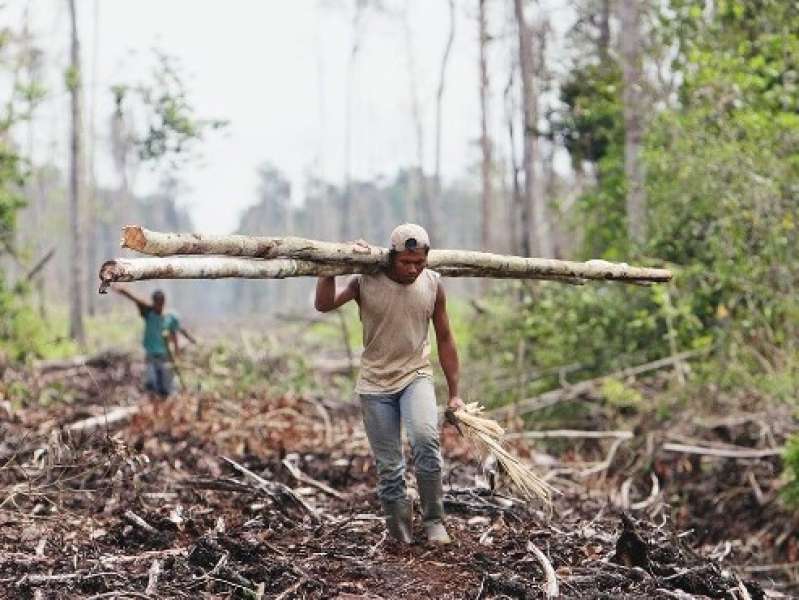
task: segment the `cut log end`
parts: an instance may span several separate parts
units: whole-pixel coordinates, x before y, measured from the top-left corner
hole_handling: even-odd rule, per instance
[[[121,247],[143,252],[146,245],[146,237],[142,227],[135,225],[122,227],[122,238],[120,243]]]
[[[101,282],[99,288],[98,293],[103,294],[107,293],[111,283],[118,281],[131,280],[124,277],[124,274],[120,273],[118,267],[118,262],[114,260],[104,262],[99,273],[99,278]]]

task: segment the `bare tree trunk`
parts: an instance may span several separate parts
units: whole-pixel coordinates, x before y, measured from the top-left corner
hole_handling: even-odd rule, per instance
[[[93,22],[94,20],[93,43],[91,98],[89,136],[90,149],[89,164],[90,188],[88,196],[89,203],[86,217],[87,230],[85,234],[87,246],[87,263],[93,267],[97,264],[98,256],[97,248],[98,222],[97,183],[96,176],[96,148],[97,144],[95,123],[96,119],[96,101],[98,57],[99,21],[99,0],[94,0]],[[95,303],[96,297],[93,293],[87,296],[87,307],[89,316],[95,314]]]
[[[411,113],[415,137],[417,169],[412,178],[414,183],[412,193],[408,194],[407,200],[409,220],[414,222],[417,218],[416,213],[417,206],[424,211],[428,221],[426,225],[432,239],[435,240],[435,224],[431,222],[431,213],[429,209],[426,179],[424,173],[424,136],[420,102],[418,95],[418,88],[413,50],[412,38],[407,5],[403,20],[403,27],[406,55],[406,63],[408,76],[411,105]]]
[[[436,100],[436,137],[434,182],[435,188],[434,201],[430,208],[436,224],[439,219],[440,206],[442,198],[441,169],[442,112],[446,73],[455,34],[456,18],[454,0],[448,0],[450,21],[449,32],[441,64]],[[439,243],[443,245],[447,241],[439,234]]]
[[[610,17],[611,13],[610,4],[610,0],[601,0],[601,11],[599,17],[599,28],[598,51],[602,63],[606,63],[610,57],[609,53],[610,43]]]
[[[340,218],[340,236],[344,239],[350,239],[353,234],[350,219],[352,204],[351,194],[352,190],[352,131],[353,121],[352,117],[354,96],[357,74],[357,65],[360,47],[361,35],[361,25],[363,16],[364,4],[362,0],[356,0],[352,20],[352,41],[347,72],[347,87],[345,133],[345,187],[342,199],[342,208]]]
[[[70,189],[69,206],[71,238],[70,253],[70,337],[82,344],[85,342],[82,295],[84,279],[84,256],[80,223],[81,173],[81,92],[80,51],[75,8],[75,0],[68,0],[71,22],[71,41],[70,66],[67,78],[71,99],[71,136]]]
[[[514,0],[514,4],[519,42],[519,60],[522,84],[523,122],[523,163],[525,176],[524,199],[522,206],[521,222],[522,226],[522,245],[523,253],[528,257],[540,249],[537,233],[539,225],[535,211],[535,185],[536,181],[535,172],[535,161],[537,153],[537,125],[536,94],[533,73],[534,69],[530,29],[524,15],[523,0]]]
[[[482,159],[481,166],[482,188],[481,235],[481,248],[488,251],[492,245],[491,235],[493,192],[492,186],[493,154],[492,142],[489,136],[488,125],[489,96],[490,92],[487,62],[487,49],[488,39],[486,9],[486,0],[478,0],[479,6],[479,34],[480,56],[480,95],[481,117],[481,141]]]
[[[35,237],[34,246],[37,258],[43,256],[45,246],[43,242],[44,233],[43,228],[45,205],[40,173],[35,164],[35,122],[34,113],[36,109],[36,104],[30,96],[28,102],[27,137],[27,156],[31,166],[31,194],[32,198],[30,204],[32,232]],[[40,60],[33,51],[30,29],[30,3],[25,7],[22,37],[25,64],[29,83],[33,84],[40,82]],[[33,284],[37,292],[38,310],[41,317],[46,319],[45,288],[45,279],[42,275],[34,279]]]
[[[625,151],[626,205],[629,238],[637,246],[645,241],[646,231],[646,203],[644,183],[644,167],[641,157],[641,144],[643,124],[642,113],[642,58],[640,5],[638,0],[620,0],[621,22],[621,54],[623,77],[623,105],[625,132]]]
[[[529,255],[529,248],[524,245],[522,239],[527,237],[521,235],[520,225],[523,213],[523,198],[519,176],[520,170],[516,144],[515,124],[518,113],[518,109],[516,100],[515,77],[518,67],[518,53],[514,50],[511,54],[511,61],[508,79],[504,92],[506,121],[510,151],[510,172],[512,184],[512,194],[507,204],[508,228],[510,235],[510,252],[517,255]]]
[[[539,251],[542,256],[555,256],[554,229],[550,206],[552,201],[547,182],[545,153],[542,151],[537,128],[535,134],[536,149],[535,154],[538,158],[536,162],[536,168],[540,168],[539,174],[535,179],[535,198],[533,206],[537,228],[536,236],[539,241]],[[535,90],[534,108],[537,124],[538,118],[540,96],[549,89],[550,79],[546,65],[547,39],[550,29],[549,21],[543,18],[530,33],[535,36],[536,45],[533,55],[533,61],[534,67],[533,76],[538,85],[533,86]]]

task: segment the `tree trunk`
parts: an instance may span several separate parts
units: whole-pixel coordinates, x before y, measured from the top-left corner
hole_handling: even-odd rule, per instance
[[[70,337],[82,344],[85,342],[82,295],[84,279],[83,261],[84,257],[80,221],[81,175],[81,94],[80,49],[77,28],[77,19],[75,9],[75,0],[68,0],[71,22],[71,41],[70,66],[67,78],[71,99],[71,138],[70,185],[69,206],[71,242],[70,247]]]
[[[345,187],[342,199],[342,209],[340,215],[339,229],[342,239],[351,239],[353,233],[351,223],[352,201],[351,197],[352,189],[352,133],[353,121],[352,117],[354,96],[357,79],[357,65],[360,47],[361,27],[364,6],[362,0],[356,0],[352,20],[352,42],[347,71],[347,88],[345,130]]]
[[[535,199],[535,160],[537,152],[537,123],[536,96],[533,73],[534,69],[530,29],[524,15],[523,0],[514,0],[515,15],[517,21],[519,60],[522,84],[523,124],[523,169],[525,174],[524,199],[522,206],[521,222],[522,226],[522,246],[525,257],[541,251],[537,234],[539,226],[535,209],[536,204]]]
[[[611,12],[610,5],[610,0],[601,0],[601,11],[599,17],[599,27],[598,50],[601,62],[604,63],[608,62],[610,57],[609,53],[610,43],[610,16]]]
[[[482,156],[481,168],[482,186],[481,237],[481,248],[487,251],[492,247],[491,233],[493,195],[492,182],[492,168],[493,164],[492,145],[488,130],[489,93],[490,93],[487,63],[487,51],[488,39],[486,9],[486,0],[479,0],[479,27],[480,69],[481,144]]]
[[[620,0],[621,22],[621,54],[623,77],[623,105],[625,132],[625,151],[626,205],[629,239],[638,246],[645,241],[646,231],[646,203],[644,183],[644,166],[641,159],[642,119],[642,59],[640,6],[638,0]]]
[[[435,152],[434,199],[430,209],[436,224],[440,217],[440,207],[442,200],[441,165],[441,159],[443,99],[445,88],[445,81],[447,69],[455,34],[456,18],[454,0],[448,0],[450,21],[449,32],[441,64],[436,99],[436,141]],[[438,242],[443,245],[447,243],[442,233],[439,233]]]
[[[99,0],[94,0],[93,15],[94,27],[93,36],[91,96],[89,118],[90,122],[89,129],[90,154],[89,159],[89,176],[90,176],[87,213],[86,218],[87,230],[85,234],[87,246],[87,264],[94,266],[98,259],[98,212],[96,166],[96,156],[97,136],[95,124],[96,120],[97,92],[97,83],[99,24]],[[89,315],[95,315],[96,299],[94,294],[89,294],[87,298],[87,309]]]
[[[518,68],[518,53],[512,52],[508,80],[504,90],[506,122],[510,152],[510,171],[512,186],[512,194],[507,204],[507,226],[510,233],[510,253],[520,255],[529,255],[529,249],[523,244],[520,228],[523,212],[523,197],[519,175],[520,169],[517,153],[517,147],[515,129],[515,124],[518,113],[517,108],[515,88],[515,74]]]
[[[407,67],[411,105],[411,112],[415,137],[417,168],[412,178],[415,182],[413,193],[409,194],[408,203],[412,209],[419,208],[423,211],[426,227],[432,240],[437,241],[436,228],[431,203],[427,180],[424,170],[424,133],[421,106],[419,99],[415,60],[413,49],[412,33],[409,21],[407,5],[404,17],[403,25]],[[411,216],[410,220],[415,220],[415,216]]]
[[[550,257],[555,257],[554,229],[550,206],[553,198],[549,191],[546,169],[546,157],[547,151],[543,150],[537,127],[534,132],[535,140],[535,146],[536,168],[540,169],[535,179],[534,201],[533,206],[537,228],[536,236],[539,241],[539,252],[541,256]],[[548,20],[542,18],[531,32],[536,43],[533,53],[535,92],[533,103],[534,112],[537,124],[539,111],[539,98],[550,90],[550,79],[546,66],[547,37],[551,29]]]

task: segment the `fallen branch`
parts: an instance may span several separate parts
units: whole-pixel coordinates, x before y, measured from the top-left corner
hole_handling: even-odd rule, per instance
[[[662,445],[662,449],[666,451],[717,457],[739,459],[751,459],[764,458],[774,456],[779,456],[783,454],[785,448],[757,449],[750,449],[746,448],[734,449],[713,448],[672,443],[667,443]]]
[[[532,541],[528,541],[527,550],[533,553],[543,569],[546,579],[545,594],[545,598],[555,598],[559,597],[559,588],[556,575],[553,566],[547,557]]]
[[[159,559],[154,559],[148,572],[148,582],[144,593],[149,596],[155,596],[157,592],[158,579],[161,572],[161,565]]]
[[[101,427],[108,427],[125,422],[139,412],[140,406],[126,406],[124,407],[118,407],[110,410],[106,413],[78,421],[66,426],[67,430],[73,432],[88,432]]]
[[[314,487],[327,494],[341,500],[347,499],[344,495],[324,483],[312,478],[304,473],[287,457],[282,462],[282,463],[296,481]]]
[[[227,457],[221,457],[238,471],[250,478],[257,483],[259,489],[267,493],[268,496],[278,502],[278,493],[282,493],[304,509],[312,518],[315,522],[319,522],[321,519],[317,511],[306,502],[295,492],[290,488],[282,483],[269,481],[265,479],[233,460]]]
[[[560,438],[585,439],[602,439],[606,438],[627,439],[631,439],[634,434],[630,431],[607,431],[573,430],[545,430],[543,431],[525,431],[516,433],[512,433],[505,435],[505,439],[509,440],[516,439],[537,439]]]
[[[132,511],[127,509],[124,514],[125,519],[129,521],[132,524],[138,527],[148,533],[152,535],[157,535],[159,534],[158,530],[148,523],[141,517]]]
[[[636,366],[624,369],[599,377],[574,384],[567,387],[558,388],[524,400],[499,407],[488,412],[491,416],[496,419],[506,418],[513,414],[519,415],[543,409],[563,401],[571,400],[592,390],[608,378],[624,379],[671,366],[677,361],[688,359],[700,355],[704,351],[688,351],[679,354]]]
[[[107,350],[91,356],[81,355],[66,359],[38,360],[33,362],[33,366],[39,373],[43,374],[55,371],[59,371],[82,367],[108,368],[114,363],[125,359],[129,357],[129,353],[111,350]]]

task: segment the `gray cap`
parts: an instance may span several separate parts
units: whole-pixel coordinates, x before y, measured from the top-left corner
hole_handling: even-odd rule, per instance
[[[396,227],[391,233],[390,238],[390,249],[400,252],[406,250],[413,250],[419,248],[430,248],[430,242],[428,234],[424,228],[416,224],[406,223]]]

